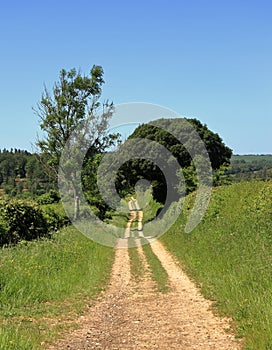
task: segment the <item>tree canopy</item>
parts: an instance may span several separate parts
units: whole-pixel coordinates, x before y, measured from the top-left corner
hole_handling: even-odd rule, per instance
[[[52,93],[45,87],[42,97],[35,110],[40,119],[40,127],[43,133],[42,139],[38,140],[37,145],[43,157],[47,157],[47,165],[54,169],[56,178],[59,173],[59,166],[66,175],[67,179],[73,188],[75,204],[75,217],[78,217],[78,190],[81,185],[77,174],[81,172],[83,164],[79,164],[78,160],[83,149],[89,145],[86,152],[90,158],[103,151],[114,143],[118,135],[108,135],[107,132],[108,121],[112,114],[114,108],[113,104],[107,101],[101,105],[100,101],[103,82],[103,70],[101,66],[94,65],[90,71],[89,75],[82,75],[80,71],[75,69],[68,71],[62,69],[59,76],[59,79],[54,85]],[[64,149],[66,153],[66,157],[65,161],[60,162]],[[100,107],[102,109],[102,113],[96,113]]]
[[[103,70],[101,66],[94,65],[90,71],[89,76],[82,75],[80,71],[78,71],[74,68],[69,71],[62,69],[59,75],[59,80],[54,85],[52,95],[46,87],[42,95],[41,101],[37,103],[37,108],[34,110],[40,119],[40,127],[43,133],[43,138],[36,143],[42,153],[50,154],[52,164],[58,165],[61,153],[72,132],[88,117],[93,116],[94,112],[100,105],[101,87],[104,82],[103,77]]]
[[[195,170],[192,158],[188,151],[188,148],[193,149],[196,155],[200,147],[191,135],[192,130],[182,123],[180,118],[174,119],[161,119],[145,124],[143,124],[136,128],[134,132],[129,136],[128,141],[137,138],[150,140],[160,144],[166,148],[177,160],[179,164],[187,185],[187,192],[194,190],[197,185],[195,175]],[[164,171],[154,164],[152,161],[144,159],[133,159],[123,164],[119,171],[116,185],[119,192],[127,191],[136,184],[139,179],[144,178],[152,182],[154,191],[155,198],[161,202],[164,202],[167,190],[165,177],[163,173]],[[212,169],[215,173],[221,166],[229,164],[232,153],[231,149],[225,145],[219,135],[209,130],[207,126],[203,124],[197,119],[189,119],[185,118],[194,128],[200,138],[204,143],[210,159]],[[167,158],[165,168],[171,169],[172,165],[172,158]],[[175,135],[180,135],[186,144],[181,144],[179,140],[171,133],[172,130]],[[146,154],[150,153],[151,146],[146,145]],[[178,192],[177,188],[171,190]],[[157,121],[159,127],[155,126]],[[168,129],[165,132],[164,127]]]

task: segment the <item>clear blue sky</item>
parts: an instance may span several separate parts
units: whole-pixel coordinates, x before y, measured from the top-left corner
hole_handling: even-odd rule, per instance
[[[0,17],[1,69],[0,97],[0,116],[1,128],[0,147],[30,149],[39,131],[39,123],[32,110],[42,95],[44,82],[50,90],[61,69],[79,68],[87,74],[93,64],[103,65],[105,83],[102,95],[117,104],[127,102],[144,102],[160,104],[188,117],[196,117],[221,136],[223,140],[236,154],[255,153],[272,153],[272,1],[254,1],[164,0],[112,1],[70,0],[24,1],[1,1]]]

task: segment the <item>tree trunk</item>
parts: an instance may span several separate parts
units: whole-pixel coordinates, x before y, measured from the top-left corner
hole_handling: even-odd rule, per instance
[[[79,217],[79,209],[80,211],[79,204],[79,198],[77,194],[77,192],[75,189],[74,194],[74,220],[77,220]]]

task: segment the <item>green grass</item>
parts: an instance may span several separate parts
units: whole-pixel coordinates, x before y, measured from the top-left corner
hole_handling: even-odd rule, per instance
[[[272,213],[272,182],[256,182],[241,183],[214,189],[210,205],[204,219],[193,232],[185,234],[183,230],[186,222],[186,217],[195,197],[192,195],[187,198],[184,212],[175,224],[161,239],[165,246],[179,258],[188,274],[197,282],[205,296],[213,300],[219,312],[232,317],[234,330],[239,337],[245,337],[244,349],[251,350],[265,350],[272,349]]]
[[[55,235],[53,239],[21,243],[15,247],[1,249],[0,264],[0,349],[37,349],[41,348],[40,344],[46,343],[54,338],[66,328],[76,326],[67,319],[75,319],[102,289],[106,287],[114,255],[114,250],[97,244],[88,239],[72,227],[68,227]]]
[[[150,265],[152,278],[154,280],[157,286],[157,291],[161,292],[165,292],[169,291],[169,281],[167,272],[166,272],[157,256],[154,254],[150,246],[150,244],[146,244],[142,246],[142,247],[147,260],[149,267]]]
[[[145,268],[142,260],[138,252],[138,248],[137,247],[133,247],[128,250],[129,251],[130,265],[130,270],[133,277],[136,282],[139,282],[143,276],[145,272]]]
[[[151,276],[156,286],[156,291],[161,292],[165,292],[169,291],[169,282],[168,275],[157,256],[154,254],[149,244],[145,238],[141,238],[142,243],[145,243],[142,246],[143,252],[146,258],[148,266],[150,267]],[[138,282],[140,281],[146,271],[145,272],[145,267],[142,259],[139,254],[137,246],[132,248],[129,248],[130,266],[131,273],[135,281]],[[129,240],[134,240],[134,238],[130,238]],[[130,245],[134,245],[132,241]]]

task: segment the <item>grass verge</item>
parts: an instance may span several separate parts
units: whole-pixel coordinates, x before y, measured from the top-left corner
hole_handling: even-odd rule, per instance
[[[241,183],[214,189],[209,207],[202,222],[190,233],[185,233],[184,229],[187,217],[194,200],[194,195],[187,197],[183,213],[175,224],[161,239],[163,243],[182,263],[187,273],[197,282],[205,296],[214,301],[216,307],[222,314],[232,317],[234,329],[238,337],[245,337],[244,350],[267,350],[272,349],[272,261],[272,182],[256,182]]]
[[[114,256],[114,249],[96,244],[87,238],[72,227],[68,227],[55,234],[51,240],[44,240],[29,242],[23,242],[15,247],[1,249],[0,264],[0,349],[14,350],[40,349],[60,335],[65,329],[77,326],[72,322],[85,309],[87,304],[91,304],[98,293],[105,288],[108,281]]]

